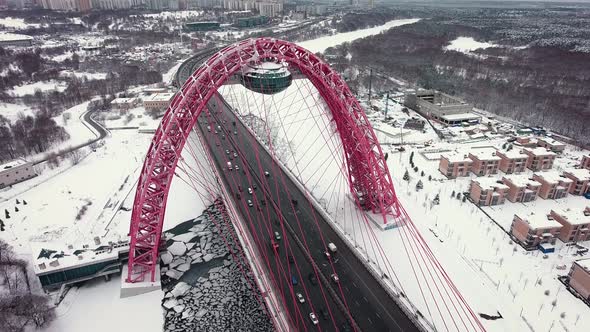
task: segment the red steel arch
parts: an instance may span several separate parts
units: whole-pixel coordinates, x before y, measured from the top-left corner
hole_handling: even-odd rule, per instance
[[[342,142],[347,164],[350,190],[354,197],[362,198],[365,208],[382,214],[386,223],[386,215],[400,216],[400,208],[383,154],[374,132],[362,108],[342,78],[317,56],[296,44],[271,38],[258,38],[245,40],[229,46],[216,53],[195,71],[172,100],[153,138],[145,159],[137,187],[131,220],[130,234],[131,240],[127,282],[143,281],[146,274],[151,273],[151,281],[155,281],[155,271],[168,193],[175,169],[186,140],[198,117],[213,94],[229,79],[245,65],[253,61],[268,59],[284,62],[297,69],[312,82],[330,109]]]

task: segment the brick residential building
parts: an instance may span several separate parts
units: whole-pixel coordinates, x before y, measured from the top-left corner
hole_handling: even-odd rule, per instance
[[[536,214],[521,215],[515,214],[511,226],[511,234],[527,249],[532,249],[538,247],[540,244],[545,243],[555,244],[555,242],[558,237],[563,226],[557,221],[548,219],[547,215],[534,215]]]
[[[500,183],[494,178],[483,177],[471,180],[470,191],[470,197],[477,205],[482,206],[486,206],[503,204],[505,201],[505,197],[507,194],[509,187],[502,183]]]
[[[514,143],[515,145],[519,145],[523,147],[530,147],[532,148],[537,147],[537,140],[534,138],[529,137],[531,136],[518,136],[520,137],[516,137],[516,141]]]
[[[502,182],[509,188],[507,194],[507,199],[512,202],[528,202],[536,200],[538,194],[542,184],[530,178],[525,174],[521,175],[511,175],[502,177]]]
[[[448,178],[464,177],[468,175],[471,169],[472,161],[468,156],[464,154],[455,153],[453,154],[442,154],[439,163],[439,171]]]
[[[590,258],[586,258],[573,262],[572,266],[568,275],[569,279],[569,285],[582,297],[586,300],[590,302]]]
[[[574,195],[583,195],[586,193],[590,192],[590,170],[586,169],[569,169],[564,171],[563,175],[573,181],[572,185],[569,192]]]
[[[565,150],[565,144],[555,140],[555,139],[550,138],[546,137],[541,137],[543,138],[538,138],[537,143],[538,147],[543,147],[547,149],[557,153],[561,152]]]
[[[547,172],[541,172],[533,174],[533,179],[538,182],[541,183],[541,187],[539,191],[538,195],[544,199],[559,199],[567,196],[574,181],[562,175],[561,175],[556,171],[551,171]]]
[[[524,154],[520,151],[514,150],[508,151],[497,151],[496,155],[500,158],[499,169],[506,174],[519,173],[524,171],[526,167],[526,162],[528,158],[528,155]]]
[[[582,168],[589,169],[590,171],[590,154],[589,154],[582,156],[580,167]]]
[[[560,240],[564,242],[576,242],[590,240],[590,216],[580,210],[573,210],[569,208],[564,209],[557,209],[551,210],[550,216],[563,225],[559,237]]]
[[[484,150],[475,150],[470,152],[468,156],[473,162],[471,167],[471,171],[478,176],[483,176],[491,174],[496,174],[498,171],[499,165],[501,158],[496,155],[496,151]]]
[[[534,171],[544,170],[552,168],[556,155],[555,153],[546,149],[541,147],[535,148],[523,148],[523,153],[527,155],[526,167]]]

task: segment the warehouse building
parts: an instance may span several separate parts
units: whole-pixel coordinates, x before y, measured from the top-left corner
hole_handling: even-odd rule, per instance
[[[475,114],[471,113],[473,106],[447,94],[433,90],[418,90],[420,91],[410,93],[405,96],[404,104],[408,107],[416,111],[422,115],[433,119],[448,125],[458,125],[464,123],[480,123],[481,117]]]

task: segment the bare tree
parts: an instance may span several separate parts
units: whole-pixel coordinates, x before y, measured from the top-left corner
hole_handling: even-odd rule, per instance
[[[83,154],[81,151],[81,149],[74,149],[67,153],[67,158],[71,161],[72,165],[77,165],[83,158]]]

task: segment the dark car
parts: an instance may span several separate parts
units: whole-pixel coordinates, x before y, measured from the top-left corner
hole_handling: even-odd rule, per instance
[[[328,320],[329,319],[329,315],[327,310],[323,308],[321,308],[319,312],[321,317],[325,320]]]
[[[290,264],[294,264],[295,262],[294,257],[291,255],[289,255],[288,258],[288,260]]]

